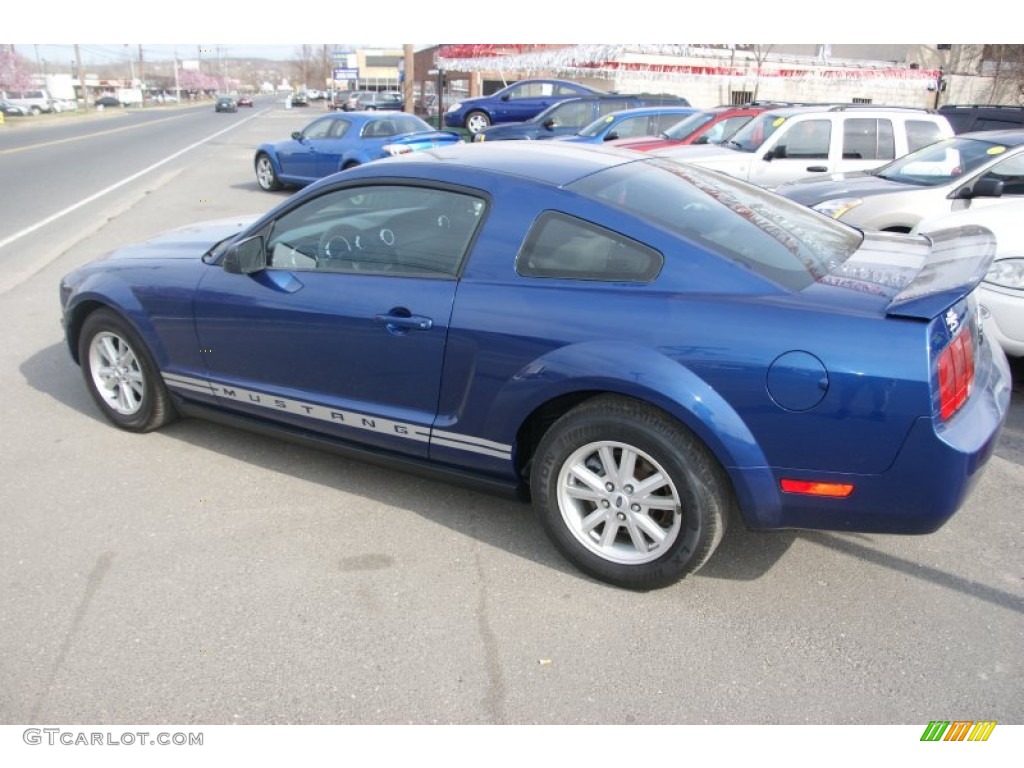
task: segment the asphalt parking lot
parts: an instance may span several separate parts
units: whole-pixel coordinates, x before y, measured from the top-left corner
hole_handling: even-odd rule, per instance
[[[552,549],[525,505],[189,419],[152,435],[127,434],[110,427],[97,412],[62,341],[56,290],[61,274],[101,254],[187,221],[261,212],[285,198],[258,190],[250,163],[256,143],[286,136],[320,112],[273,108],[103,199],[100,210],[48,243],[42,266],[0,293],[0,320],[10,333],[0,349],[0,381],[7,415],[0,455],[5,481],[0,488],[0,575],[4,607],[0,670],[0,720],[4,723],[362,724],[445,723],[488,724],[922,723],[958,718],[1021,722],[1024,717],[1022,523],[1019,500],[1024,494],[1024,374],[1016,363],[1013,409],[999,448],[972,498],[942,530],[925,537],[788,532],[753,534],[735,525],[705,569],[673,587],[649,593],[624,592],[580,575]]]

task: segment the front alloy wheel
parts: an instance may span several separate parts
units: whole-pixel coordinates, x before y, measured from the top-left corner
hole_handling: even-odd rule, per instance
[[[256,161],[256,176],[259,186],[265,191],[275,191],[281,189],[282,185],[277,176],[272,162],[268,155],[260,154]]]
[[[79,360],[85,381],[91,395],[106,417],[116,425],[129,431],[144,432],[158,428],[171,421],[175,416],[172,403],[158,371],[142,341],[130,326],[120,316],[109,310],[103,309],[91,313],[83,324],[79,340]]]
[[[467,115],[465,122],[466,128],[469,132],[474,135],[491,126],[491,121],[486,113],[478,111],[473,111]]]

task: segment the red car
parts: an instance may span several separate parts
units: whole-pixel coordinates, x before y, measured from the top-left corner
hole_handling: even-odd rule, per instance
[[[237,105],[240,107],[253,107],[253,101],[250,97],[246,96],[240,96],[237,100]]]
[[[688,116],[664,132],[658,137],[650,136],[626,138],[607,142],[608,145],[623,147],[644,152],[676,145],[716,143],[720,143],[728,138],[754,116],[779,104],[760,104],[756,105],[722,106],[700,111]]]

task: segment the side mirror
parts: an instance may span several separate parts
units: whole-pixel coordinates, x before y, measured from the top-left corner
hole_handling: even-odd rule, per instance
[[[1004,189],[1004,182],[987,176],[978,179],[971,188],[962,188],[961,192],[967,193],[963,195],[958,192],[958,197],[965,197],[968,199],[980,197],[1002,197]]]
[[[709,143],[709,138],[706,134],[699,137],[691,143],[697,145],[700,144],[705,144]]]
[[[543,122],[542,126],[548,130],[552,130],[556,126],[556,122],[554,118],[550,118]]]
[[[609,141],[616,140],[620,138],[618,134],[613,130],[604,136],[603,141]]]
[[[295,131],[291,134],[291,138],[294,140],[300,140],[304,137],[303,136],[301,131]]]
[[[505,102],[509,101],[510,97],[510,94],[505,93],[507,94],[503,94],[500,98],[501,101]]]
[[[223,259],[222,265],[225,272],[237,274],[251,274],[266,269],[267,263],[264,242],[262,235],[257,235],[230,246]]]

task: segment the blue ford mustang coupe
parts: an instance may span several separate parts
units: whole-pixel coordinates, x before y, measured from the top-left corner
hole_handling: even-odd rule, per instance
[[[1011,398],[1006,357],[982,332],[973,291],[985,275],[995,247],[991,232],[974,226],[920,236],[861,232],[757,187],[707,170],[621,150],[554,142],[459,144],[375,162],[320,180],[257,219],[197,224],[119,251],[66,275],[59,289],[68,346],[100,411],[117,426],[141,433],[182,415],[200,416],[481,487],[531,497],[542,526],[558,549],[587,574],[634,590],[665,586],[700,568],[716,548],[731,517],[754,529],[793,527],[872,532],[934,532],[962,505],[993,449]]]
[[[382,158],[460,142],[462,137],[452,131],[437,131],[419,117],[405,113],[366,111],[328,114],[312,122],[301,131],[293,132],[289,140],[259,145],[254,160],[257,183],[265,191],[275,191],[286,185],[302,186],[341,170]]]

